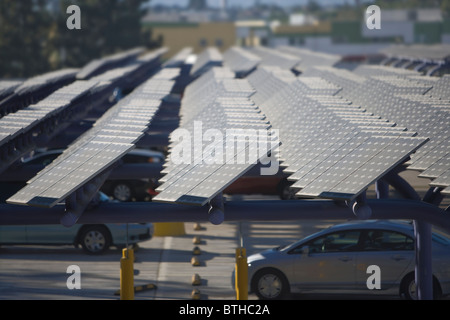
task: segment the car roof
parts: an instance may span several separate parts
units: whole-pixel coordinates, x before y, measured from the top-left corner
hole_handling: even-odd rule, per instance
[[[329,231],[333,230],[334,231],[352,229],[387,229],[392,230],[392,229],[400,231],[409,232],[413,230],[413,226],[411,222],[412,221],[400,220],[353,220],[347,222],[338,224],[330,227],[325,230]]]
[[[348,230],[363,229],[371,229],[390,230],[400,232],[407,234],[412,235],[413,231],[413,227],[410,221],[397,220],[393,221],[393,220],[352,220],[334,225],[322,230],[309,235],[287,246],[282,249],[284,251],[288,251],[300,244],[303,244],[307,242],[316,237],[322,236],[332,232]]]

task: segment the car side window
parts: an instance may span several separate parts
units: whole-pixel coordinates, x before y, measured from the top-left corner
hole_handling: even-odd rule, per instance
[[[397,232],[385,230],[369,230],[365,236],[363,243],[363,251],[391,251],[410,250],[414,250],[414,240],[410,237],[404,234]]]
[[[331,233],[313,240],[308,243],[309,249],[309,253],[319,253],[340,252],[357,251],[358,247],[360,235],[360,231],[350,230],[352,231],[342,231],[334,233]]]

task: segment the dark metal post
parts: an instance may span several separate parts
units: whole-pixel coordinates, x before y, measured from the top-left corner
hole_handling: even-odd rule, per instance
[[[389,185],[385,180],[381,179],[377,180],[375,186],[376,189],[377,199],[385,199],[389,198]]]
[[[418,220],[414,220],[415,239],[416,237],[415,246],[415,261],[416,265],[415,270],[415,279],[418,299],[423,300],[433,300],[433,289],[432,266],[432,237],[431,224]]]

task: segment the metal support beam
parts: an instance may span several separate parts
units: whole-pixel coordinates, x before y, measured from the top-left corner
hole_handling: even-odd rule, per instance
[[[417,298],[420,300],[433,300],[432,252],[432,227],[430,223],[418,220],[414,220],[415,244],[415,279],[417,291]],[[423,201],[438,206],[443,198],[440,192],[441,188],[430,188],[424,197]]]
[[[107,170],[107,171],[99,175],[93,179],[88,183],[77,190],[68,197],[65,202],[65,214],[62,216],[60,221],[63,226],[70,227],[76,224],[79,219],[82,215],[91,202],[93,198],[97,195],[99,190],[106,180],[111,172],[111,170]]]
[[[433,288],[432,265],[432,232],[431,224],[420,220],[414,220],[414,228],[416,241],[415,242],[415,280],[417,291],[417,298],[420,300],[433,300]]]
[[[432,262],[432,247],[431,224],[422,220],[414,219],[415,245],[415,279],[418,299],[423,300],[429,300],[433,298]],[[414,200],[420,200],[420,197],[408,182],[399,176],[398,173],[401,169],[400,167],[385,176],[384,179],[398,191],[403,197]],[[424,199],[425,202],[432,204],[436,204],[436,194],[430,189]]]
[[[379,179],[375,184],[375,190],[377,195],[377,199],[385,199],[389,198],[389,183],[388,183],[383,179]]]
[[[400,176],[398,174],[401,169],[402,168],[399,168],[387,174],[383,177],[384,182],[385,181],[395,189],[404,198],[413,200],[420,201],[421,199],[419,195],[413,187],[404,179]]]
[[[272,200],[270,201],[231,201],[223,204],[226,211],[225,222],[236,221],[289,221],[308,220],[341,219],[352,220],[356,218],[351,209],[344,205],[340,205],[331,200]],[[203,207],[147,202],[136,203],[103,203],[94,209],[85,212],[77,222],[79,224],[119,223],[160,222],[208,222],[208,207]],[[435,206],[419,201],[391,199],[382,200],[370,199],[366,201],[372,210],[372,219],[403,219],[424,221],[442,228],[450,232],[450,217],[447,212]],[[9,205],[0,205],[0,225],[11,225],[60,224],[59,220],[64,211],[64,206],[56,206],[51,209],[47,209]]]
[[[209,216],[209,220],[212,224],[216,225],[220,225],[224,221],[225,217],[224,208],[224,200],[223,195],[224,194],[220,193],[210,201],[209,204],[210,207],[208,211]]]
[[[357,218],[357,219],[364,220],[370,219],[372,215],[372,211],[371,207],[367,204],[367,200],[366,191],[365,191],[357,197],[355,201],[352,205],[352,208],[353,212]]]

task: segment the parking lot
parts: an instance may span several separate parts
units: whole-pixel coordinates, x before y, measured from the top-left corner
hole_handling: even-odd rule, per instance
[[[135,293],[135,300],[232,300],[236,299],[231,277],[235,264],[235,250],[240,246],[241,237],[248,256],[266,249],[289,244],[315,232],[342,222],[342,220],[306,220],[308,221],[258,222],[229,222],[216,226],[209,223],[200,223],[200,230],[196,230],[194,223],[184,223],[186,235],[178,236],[154,237],[150,240],[141,243],[135,250],[135,272],[134,287],[154,285],[157,289],[143,289]],[[0,246],[0,299],[16,300],[53,300],[116,300],[120,299],[118,292],[120,285],[120,259],[122,255],[121,249],[113,247],[104,254],[97,256],[87,255],[80,248],[76,249],[72,246],[6,246]],[[309,299],[346,300],[400,299],[399,295],[376,295],[368,290],[367,294],[349,294],[345,292],[330,292],[291,294],[286,299],[293,300]],[[72,265],[80,266],[81,273],[81,290],[69,290],[66,284],[68,277],[67,268]],[[426,190],[424,180],[407,171],[403,175],[422,195]],[[276,196],[243,196],[235,195],[229,199],[238,200],[249,200],[276,199]],[[197,286],[192,285],[192,279],[195,274],[200,276],[201,284]],[[193,266],[190,260],[194,257],[198,258],[199,266]],[[201,255],[193,255],[194,247],[200,248]],[[200,237],[200,244],[193,244],[194,237]],[[253,294],[249,294],[249,300],[259,299]],[[368,195],[373,196],[374,190],[370,189]],[[193,290],[198,290],[197,295],[193,296]],[[448,205],[446,200],[443,205]]]
[[[156,237],[139,245],[135,252],[135,286],[156,285],[156,289],[137,291],[134,300],[191,300],[193,290],[197,288],[200,300],[235,300],[235,293],[231,285],[231,277],[235,261],[235,250],[240,242],[240,231],[248,255],[273,247],[290,243],[312,233],[340,222],[336,219],[326,221],[299,221],[291,223],[284,222],[226,223],[219,226],[208,224],[201,224],[201,230],[194,230],[195,223],[185,223],[186,235],[173,237]],[[0,299],[37,300],[62,299],[79,300],[119,300],[118,292],[120,285],[120,259],[122,254],[119,249],[113,248],[101,256],[86,255],[81,249],[75,249],[70,246],[1,246],[0,251]],[[305,299],[399,299],[398,295],[373,295],[369,290],[367,294],[323,293],[292,294],[287,298],[291,300]],[[69,265],[78,265],[81,271],[81,290],[69,290],[65,284],[70,275],[66,271]],[[191,262],[194,247],[199,247],[202,253],[197,256],[200,266],[193,266]],[[192,286],[193,274],[199,274],[202,283],[198,286]],[[193,244],[194,236],[200,237],[200,244]],[[258,299],[254,294],[249,294],[249,300]]]
[[[333,221],[304,222],[271,224],[266,222],[252,223],[225,223],[219,227],[208,224],[201,224],[201,230],[194,230],[194,223],[185,223],[186,235],[174,237],[156,237],[140,244],[135,252],[136,260],[134,266],[136,271],[135,286],[154,284],[158,289],[136,292],[135,299],[165,300],[192,299],[191,294],[194,288],[200,290],[200,299],[235,299],[234,291],[231,286],[231,274],[234,268],[235,258],[235,250],[240,243],[239,230],[242,230],[244,244],[248,255],[269,248],[289,243],[315,231],[334,223]],[[0,251],[0,299],[120,299],[115,294],[120,285],[120,259],[122,254],[119,249],[113,248],[101,256],[86,255],[81,249],[75,249],[70,246],[1,246]],[[67,290],[66,282],[69,275],[66,271],[69,265],[79,265],[81,272],[81,290]],[[200,266],[192,266],[191,261],[194,247],[199,247],[202,253],[197,256],[200,262]],[[202,285],[194,287],[191,282],[193,274],[199,274]],[[197,245],[193,243],[194,236],[200,236],[201,242]],[[251,300],[257,296],[250,296]]]

